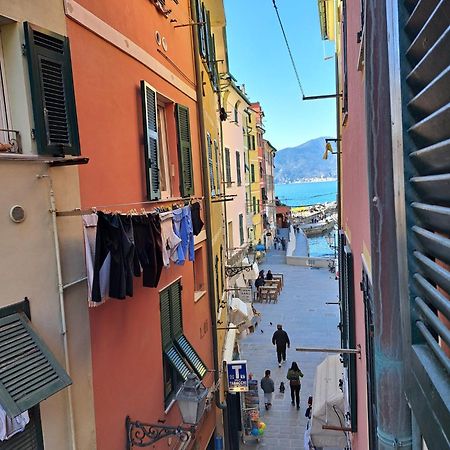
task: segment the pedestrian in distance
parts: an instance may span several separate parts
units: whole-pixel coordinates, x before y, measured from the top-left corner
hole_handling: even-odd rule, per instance
[[[272,405],[272,396],[275,389],[274,386],[274,382],[270,377],[271,371],[266,369],[265,374],[265,375],[261,380],[260,384],[262,389],[264,393],[264,397],[265,409],[268,410]]]
[[[266,275],[266,280],[273,280],[273,275],[271,271],[272,270],[268,270],[267,274]]]
[[[281,367],[281,361],[286,362],[286,347],[289,348],[290,346],[290,342],[287,332],[282,329],[282,325],[278,323],[277,329],[274,333],[272,339],[272,344],[276,346],[277,357],[278,361],[278,366]]]
[[[300,393],[301,385],[300,378],[303,377],[303,373],[299,368],[296,362],[293,362],[290,368],[287,373],[287,378],[290,382],[291,400],[291,404],[296,405],[297,411],[300,407]]]
[[[281,242],[282,250],[285,251],[286,249],[286,239],[283,237],[282,236]]]

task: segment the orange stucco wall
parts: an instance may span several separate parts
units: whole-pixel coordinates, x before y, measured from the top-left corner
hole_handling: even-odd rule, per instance
[[[202,196],[198,127],[195,101],[142,64],[74,21],[68,19],[68,31],[71,47],[80,137],[83,155],[90,158],[90,163],[80,169],[81,201],[83,207],[110,205],[145,200],[145,187],[141,101],[139,83],[143,78],[168,99],[189,107],[192,145],[195,195]],[[184,332],[209,369],[213,366],[211,328],[208,295],[204,295],[198,302],[194,302],[193,262],[186,262],[184,266],[173,266],[163,270],[158,289],[143,288],[141,278],[134,279],[134,297],[122,301],[112,300],[90,311],[94,395],[97,437],[97,448],[101,450],[122,450],[125,445],[125,417],[146,422],[155,422],[166,419],[166,425],[177,425],[181,422],[177,406],[172,407],[165,417],[164,410],[159,296],[158,292],[181,276]],[[159,14],[151,3],[145,0],[92,0],[79,2],[85,7],[159,59],[179,77],[178,67],[187,75],[182,80],[195,88],[190,33],[188,29],[179,29],[189,38],[170,45],[168,53],[174,64],[166,61],[157,51],[154,34],[156,28],[169,37],[178,32]],[[173,196],[179,196],[177,145],[174,127],[168,119],[169,158],[175,165],[174,176],[172,180]],[[214,411],[208,412],[195,438],[205,446],[214,428]],[[188,20],[188,8],[184,1],[179,3],[176,16],[179,24]],[[109,206],[110,210],[126,211],[132,207],[122,206]],[[211,375],[207,374],[203,383],[210,387],[212,380]],[[153,448],[167,448],[167,441],[163,440]],[[174,114],[172,106],[166,114]],[[149,211],[155,206],[146,204]]]
[[[360,286],[362,267],[362,253],[367,260],[370,245],[370,230],[367,165],[364,88],[364,72],[357,71],[359,48],[355,37],[361,26],[361,19],[359,7],[347,7],[347,34],[348,50],[347,55],[348,77],[348,120],[342,131],[342,227],[345,231],[353,254],[354,268],[356,343],[361,345],[362,351],[361,359],[357,358],[357,372],[358,432],[353,434],[353,448],[357,450],[366,450],[368,446],[366,372],[365,345],[365,328],[364,303]]]

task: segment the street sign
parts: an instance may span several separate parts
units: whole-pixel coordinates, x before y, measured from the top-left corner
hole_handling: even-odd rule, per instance
[[[227,368],[228,392],[243,392],[248,391],[247,360],[238,360],[227,363]]]

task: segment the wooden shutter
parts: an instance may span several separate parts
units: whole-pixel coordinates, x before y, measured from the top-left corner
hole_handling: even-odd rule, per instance
[[[11,418],[29,409],[72,383],[70,378],[54,357],[49,349],[33,329],[29,320],[24,313],[17,313],[0,318],[0,356],[1,360],[0,381],[0,403]]]
[[[409,298],[411,306],[411,336],[407,338],[410,364],[405,367],[408,381],[406,394],[421,432],[429,448],[448,448],[450,440],[450,404],[449,400],[450,364],[450,192],[450,22],[448,1],[411,1],[411,7],[407,4],[400,17],[405,19],[400,28],[403,32],[400,40],[402,72],[406,74],[402,81],[405,178],[409,273]]]
[[[157,100],[156,93],[146,81],[141,80],[141,90],[142,108],[144,139],[144,155],[146,178],[147,200],[157,200],[161,198],[160,185],[159,160],[158,122],[157,117]]]
[[[344,336],[343,348],[356,349],[355,322],[355,305],[354,282],[353,255],[349,247],[344,245],[343,264],[343,279],[344,285],[343,287],[345,292],[343,301],[345,302],[344,328],[343,332]],[[348,371],[348,385],[352,432],[357,432],[357,387],[356,364],[356,354],[343,354],[344,364]]]
[[[198,25],[199,46],[200,54],[202,58],[206,58],[206,37],[205,24]],[[197,20],[197,22],[205,22],[204,11],[204,7],[203,3],[199,0],[196,0]]]
[[[33,109],[36,142],[39,154],[59,156],[68,155],[80,155],[80,148],[73,82],[69,43],[68,38],[48,31],[25,22],[24,26]]]
[[[212,45],[211,36],[211,29],[210,16],[210,12],[203,8],[203,12],[205,21],[205,30],[206,52],[206,63],[208,70],[208,71],[210,75],[212,71],[211,64],[212,56],[212,52],[211,43]]]
[[[164,353],[170,363],[176,370],[184,381],[186,380],[188,375],[191,371],[184,360],[180,353],[177,349],[173,343],[169,348],[164,351]]]
[[[170,295],[171,324],[171,332],[173,339],[175,339],[182,334],[183,329],[182,322],[182,305],[181,288],[181,284],[179,280],[169,287]]]
[[[200,378],[201,380],[207,372],[207,368],[206,366],[190,343],[183,334],[176,341],[177,347]]]
[[[241,187],[242,181],[241,168],[240,155],[239,151],[236,151],[236,162],[237,180],[237,185]]]
[[[177,123],[178,145],[179,166],[180,180],[180,192],[182,197],[192,196],[194,193],[193,172],[192,161],[191,136],[190,131],[189,108],[176,103],[176,115]]]
[[[215,196],[215,189],[214,170],[213,160],[212,149],[212,142],[211,138],[209,134],[207,134],[207,141],[208,157],[209,177],[211,196]]]
[[[161,340],[163,349],[167,349],[171,344],[172,340],[171,323],[171,318],[170,297],[169,288],[167,288],[160,293],[160,309],[161,331]]]
[[[212,34],[210,39],[211,39],[210,69],[211,78],[214,91],[218,92],[219,86],[219,79],[217,67],[215,48],[215,39],[214,34]]]
[[[226,174],[226,178],[227,186],[230,187],[231,187],[231,167],[230,154],[230,150],[227,148],[225,148],[225,162]]]

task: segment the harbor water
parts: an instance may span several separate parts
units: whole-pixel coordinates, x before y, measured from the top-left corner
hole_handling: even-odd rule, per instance
[[[292,184],[275,184],[275,194],[281,202],[289,206],[303,206],[336,201],[337,191],[337,181],[327,181],[325,182],[291,183]],[[331,236],[327,239],[324,235],[320,236],[316,236],[308,238],[309,246],[309,256],[314,257],[332,257],[336,254],[334,248],[337,243],[337,230],[331,230],[327,233]]]

